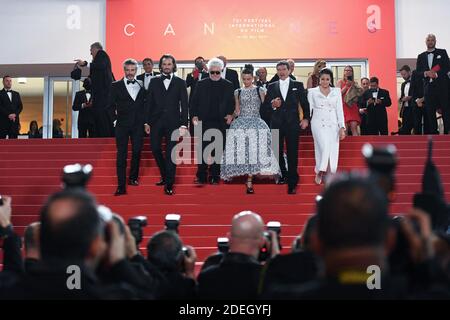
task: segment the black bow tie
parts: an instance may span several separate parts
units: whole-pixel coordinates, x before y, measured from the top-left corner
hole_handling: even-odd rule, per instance
[[[131,83],[133,84],[137,81],[135,80],[127,80],[127,85]]]
[[[6,92],[12,92],[12,90],[6,90]]]
[[[150,73],[146,73],[145,76],[146,77],[151,76],[151,74]]]
[[[170,74],[168,75],[161,75],[161,77],[163,81],[167,79],[168,80],[172,79],[171,78],[171,75]]]

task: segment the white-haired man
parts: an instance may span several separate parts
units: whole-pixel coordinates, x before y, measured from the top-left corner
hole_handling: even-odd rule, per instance
[[[207,145],[203,140],[204,133],[210,129],[216,129],[221,132],[222,146],[222,150],[217,150],[213,149],[210,156],[214,160],[210,167],[210,184],[218,184],[220,176],[220,161],[222,157],[223,147],[225,144],[225,131],[227,127],[231,122],[233,118],[234,106],[234,92],[232,83],[221,76],[224,66],[223,61],[217,58],[213,58],[208,62],[209,78],[203,79],[197,83],[197,86],[191,101],[191,118],[195,127],[201,122],[202,126],[200,141],[202,141],[202,156],[198,165],[197,178],[196,182],[204,185],[207,181],[207,159],[203,153]],[[218,145],[215,139],[212,141]]]
[[[116,196],[126,194],[126,166],[128,142],[130,137],[132,144],[132,154],[130,174],[128,184],[134,186],[138,186],[139,169],[139,165],[143,139],[145,117],[142,116],[146,113],[144,101],[145,96],[145,92],[142,81],[135,79],[138,65],[137,61],[133,59],[126,59],[123,64],[125,77],[120,80],[113,83],[111,93],[111,106],[117,115],[117,121],[115,130],[117,151],[117,160],[116,164],[118,183],[118,187],[115,193]]]

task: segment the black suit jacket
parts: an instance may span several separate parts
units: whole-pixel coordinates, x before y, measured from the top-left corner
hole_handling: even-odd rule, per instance
[[[414,87],[414,83],[415,79],[411,76],[409,80],[404,81],[401,85],[401,94],[400,101],[401,107],[403,110],[405,102],[401,102],[401,101],[405,96],[404,88],[408,82],[410,83],[409,90],[410,91],[406,92],[406,96],[412,97],[410,101],[408,103],[408,107],[413,107],[415,106],[415,102],[413,97]]]
[[[230,81],[233,85],[233,89],[235,90],[239,88],[240,88],[239,77],[237,71],[227,68],[226,71],[225,75],[225,79]]]
[[[378,98],[382,101],[381,105],[376,105],[376,109],[373,109],[374,105],[373,104],[369,105],[367,105],[368,100],[373,97],[372,96],[372,90],[367,90],[363,95],[363,105],[367,107],[369,109],[369,113],[371,109],[375,110],[375,112],[386,112],[386,107],[390,107],[392,104],[391,99],[389,93],[390,92],[384,89],[380,88],[379,87]]]
[[[199,294],[200,299],[223,299],[230,300],[257,299],[258,295],[258,287],[262,268],[258,261],[252,257],[239,253],[227,253],[219,265],[211,266],[200,273],[198,278]]]
[[[122,78],[121,80],[117,81],[112,84],[111,99],[111,108],[117,112],[117,122],[116,127],[139,127],[139,126],[143,129],[144,121],[145,123],[146,106],[144,102],[145,92],[141,83],[141,88],[135,100],[134,101],[128,92],[125,82]]]
[[[111,86],[113,81],[113,77],[112,72],[111,63],[110,59],[108,55],[104,50],[100,50],[97,54],[93,60],[90,65],[90,75],[92,86],[92,91],[93,107],[96,108],[104,109],[108,108],[110,104]]]
[[[309,103],[307,97],[307,92],[304,87],[302,82],[290,80],[287,96],[285,101],[283,98],[280,89],[280,85],[279,81],[270,84],[268,88],[267,94],[263,104],[261,114],[263,119],[271,123],[274,128],[280,128],[284,123],[298,125],[299,121],[299,107],[301,107],[303,111],[304,119],[310,119]],[[272,109],[271,101],[278,97],[282,100],[281,107],[275,110]]]
[[[166,121],[169,128],[173,130],[182,126],[188,126],[188,99],[186,83],[184,80],[176,76],[172,77],[170,84],[167,90],[166,89],[162,78],[159,76],[152,79],[148,89],[147,101],[148,105],[147,122],[150,126],[161,120]]]
[[[87,99],[86,94],[86,90],[81,90],[76,93],[72,108],[75,111],[79,111],[78,120],[78,125],[82,125],[93,124],[95,123],[92,107],[82,108],[82,104],[88,102]],[[92,94],[91,96],[91,101],[92,99]]]
[[[448,78],[447,74],[450,70],[450,63],[448,55],[446,49],[439,49],[435,48],[432,67],[439,65],[440,69],[437,73],[439,78],[434,79],[433,82],[436,86],[440,87],[447,86],[447,82]],[[420,54],[419,54],[417,58],[416,71],[419,77],[428,83],[430,79],[424,76],[424,72],[430,70],[428,63],[428,52],[426,51]]]
[[[209,109],[210,100],[211,86],[212,80],[209,78],[199,80],[191,100],[191,107],[190,111],[191,115],[191,119],[194,117],[198,117],[200,121],[207,117],[207,113]],[[223,98],[221,99],[220,110],[220,116],[223,118],[228,115],[233,115],[235,105],[233,84],[229,81],[221,78],[219,81],[223,89]]]
[[[20,95],[18,92],[12,90],[12,101],[10,100],[8,95],[5,89],[0,90],[0,124],[6,124],[10,122],[9,117],[8,119],[9,114],[16,114],[16,123],[19,124],[19,114],[23,111],[23,106]]]

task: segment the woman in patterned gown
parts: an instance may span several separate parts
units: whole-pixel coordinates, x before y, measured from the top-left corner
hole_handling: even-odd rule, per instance
[[[253,67],[247,64],[242,72],[243,88],[235,90],[235,119],[232,123],[229,130],[227,130],[226,143],[221,165],[221,179],[228,181],[237,176],[247,176],[246,189],[248,194],[254,194],[253,183],[253,177],[256,175],[270,176],[275,177],[280,174],[280,170],[278,162],[272,149],[271,136],[271,132],[268,126],[260,117],[260,108],[265,96],[265,89],[257,87],[253,85]]]

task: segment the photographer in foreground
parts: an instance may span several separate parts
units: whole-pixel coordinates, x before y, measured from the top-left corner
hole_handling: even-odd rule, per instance
[[[201,299],[256,299],[262,266],[258,259],[261,249],[265,244],[267,240],[264,236],[264,223],[262,219],[258,214],[248,211],[244,211],[234,216],[230,236],[230,247],[229,252],[225,254],[220,264],[212,266],[201,272],[198,278],[199,288],[199,295]],[[275,232],[269,231],[271,235],[271,257],[276,256],[279,252],[279,248],[277,236]]]

